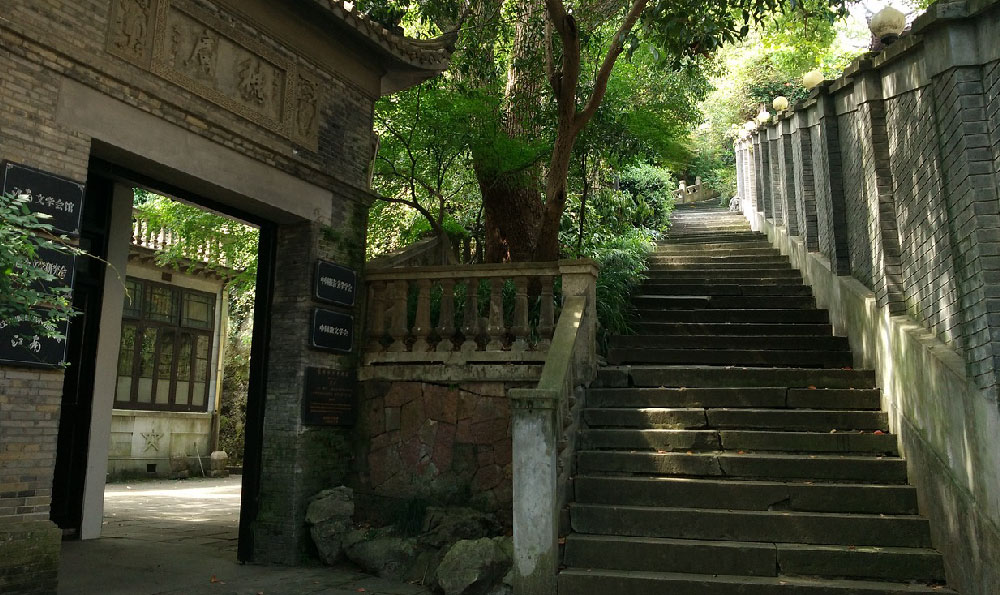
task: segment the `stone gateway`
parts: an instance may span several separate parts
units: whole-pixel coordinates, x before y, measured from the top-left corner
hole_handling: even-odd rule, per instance
[[[72,3],[8,0],[0,22],[0,158],[5,164],[4,191],[30,186],[44,203],[32,207],[55,215],[62,231],[78,235],[79,244],[103,261],[89,260],[76,271],[74,300],[82,312],[69,326],[65,368],[28,366],[6,354],[0,362],[0,593],[54,593],[61,537],[99,538],[115,386],[125,288],[107,266],[123,271],[128,261],[132,189],[140,186],[238,218],[261,228],[239,550],[240,560],[296,564],[310,547],[305,515],[308,497],[343,480],[352,455],[348,428],[336,424],[308,425],[303,415],[308,368],[321,368],[354,377],[356,354],[312,348],[309,333],[317,301],[312,274],[319,260],[362,271],[368,206],[374,198],[369,189],[369,168],[374,157],[373,104],[382,95],[412,86],[446,69],[451,52],[445,40],[414,42],[386,31],[342,2],[324,0],[85,0]],[[361,325],[363,304],[336,298],[339,320]]]

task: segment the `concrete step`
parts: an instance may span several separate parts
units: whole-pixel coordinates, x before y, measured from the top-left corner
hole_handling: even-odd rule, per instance
[[[658,348],[681,349],[730,349],[734,348],[783,351],[818,350],[837,352],[847,352],[850,348],[846,337],[827,336],[791,335],[782,336],[768,335],[728,335],[714,334],[698,335],[682,334],[672,335],[668,334],[658,335],[642,334],[644,335],[621,335],[610,337],[610,347],[614,349]]]
[[[886,433],[879,434],[852,432],[840,432],[830,433],[799,431],[688,429],[675,429],[603,428],[582,430],[580,448],[591,450],[622,450],[639,451],[650,450],[660,452],[683,451],[725,450],[743,452],[781,452],[897,455],[896,436]]]
[[[692,309],[706,308],[711,309],[816,309],[815,299],[811,296],[733,296],[693,295],[659,295],[641,294],[633,296],[631,300],[635,307],[642,309],[669,309],[673,308]]]
[[[746,262],[714,261],[679,263],[662,262],[655,259],[658,257],[651,257],[648,266],[650,272],[667,271],[692,271],[699,270],[711,273],[722,270],[733,271],[743,271],[745,276],[756,276],[758,272],[765,273],[772,270],[794,270],[789,262],[783,259],[760,262]]]
[[[802,279],[799,271],[788,267],[781,269],[760,269],[756,270],[728,268],[704,269],[682,269],[678,267],[660,268],[653,267],[646,271],[647,279],[657,282],[668,282],[676,280],[684,280],[685,284],[697,283],[702,280],[738,284],[744,284],[744,279],[755,281],[757,285],[775,285],[788,282],[792,280],[801,283]]]
[[[653,251],[653,255],[702,255],[725,256],[760,255],[771,255],[776,256],[780,255],[780,251],[776,249],[767,241],[753,242],[712,243],[690,244],[657,244]]]
[[[955,591],[935,585],[910,584],[881,581],[839,580],[787,576],[767,577],[650,572],[571,568],[562,571],[558,578],[558,595],[583,595],[600,594],[629,595],[872,595],[954,595]]]
[[[701,479],[674,477],[615,477],[584,475],[574,478],[575,502],[586,504],[681,507],[696,503],[702,508],[715,508],[735,510],[781,510],[811,512],[828,512],[900,515],[912,515],[918,513],[916,491],[913,486],[849,483],[785,482],[761,480]]]
[[[714,296],[811,296],[812,292],[810,287],[799,282],[764,285],[745,285],[725,283],[698,283],[676,283],[647,280],[640,284],[637,293],[647,295],[691,295]]]
[[[596,387],[685,387],[689,388],[738,387],[837,388],[859,388],[866,389],[875,388],[875,375],[873,370],[848,370],[789,368],[750,368],[707,366],[675,366],[634,365],[630,366],[606,366],[599,369]]]
[[[573,534],[567,537],[564,564],[570,567],[634,571],[674,572],[719,575],[770,576],[787,575],[847,578],[869,580],[885,579],[898,581],[917,580],[942,583],[945,577],[942,558],[935,550],[920,548],[877,547],[731,541],[711,541],[684,539]]]
[[[755,243],[763,241],[767,241],[764,235],[750,232],[726,233],[700,232],[696,233],[691,233],[671,235],[663,242],[668,245],[691,244],[718,243],[737,243],[744,242]]]
[[[847,351],[784,350],[736,349],[710,349],[688,348],[671,349],[647,347],[649,348],[613,348],[609,350],[606,361],[610,364],[674,364],[772,367],[776,366],[810,368],[841,368],[853,365],[853,355]]]
[[[778,387],[745,388],[740,387],[698,388],[590,388],[587,392],[587,406],[591,408],[663,408],[694,409],[701,412],[706,408],[735,412],[740,408],[760,409],[765,407],[777,419],[780,412],[774,408],[799,407],[811,410],[878,410],[880,405],[880,391],[876,389],[793,389]],[[725,420],[726,413],[722,413],[719,420]],[[811,411],[802,411],[805,415]]]
[[[750,309],[728,308],[706,309],[667,309],[660,310],[644,308],[638,308],[635,313],[641,322],[698,322],[721,323],[783,323],[787,324],[806,323],[816,324],[829,322],[829,316],[827,310],[809,309]]]
[[[932,548],[928,521],[915,515],[888,516],[884,515],[779,511],[758,511],[660,507],[614,506],[575,503],[569,506],[572,530],[587,534],[717,540],[777,542],[822,545],[915,547]]]
[[[778,254],[734,254],[728,255],[706,254],[693,254],[687,253],[670,255],[654,253],[648,257],[649,264],[664,265],[695,264],[719,265],[742,264],[789,264],[787,258]]]
[[[679,336],[683,335],[700,336],[716,334],[720,335],[759,336],[765,335],[772,336],[804,336],[808,335],[831,336],[833,327],[829,324],[804,323],[796,324],[768,323],[694,323],[678,322],[674,323],[660,322],[637,321],[633,326],[639,336],[646,335],[668,335]]]
[[[881,411],[831,410],[756,408],[705,408],[623,407],[619,408],[591,406],[584,410],[584,418],[590,428],[605,427],[667,429],[745,429],[823,432],[877,431],[888,432],[888,418],[886,413]]]
[[[577,471],[581,474],[617,474],[672,475],[694,477],[721,477],[751,479],[789,479],[823,481],[870,482],[888,484],[905,484],[907,479],[905,463],[901,458],[854,455],[822,454],[805,456],[792,454],[720,452],[712,453],[667,452],[663,453],[583,450],[577,453]]]

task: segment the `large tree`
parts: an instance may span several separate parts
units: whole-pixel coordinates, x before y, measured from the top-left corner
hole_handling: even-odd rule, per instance
[[[717,48],[746,34],[751,24],[781,10],[795,10],[797,0],[587,0],[471,0],[469,5],[458,5],[452,0],[428,0],[419,7],[422,26],[432,23],[440,32],[460,27],[454,66],[448,75],[457,90],[497,99],[470,121],[479,128],[469,138],[473,167],[483,202],[488,260],[549,261],[560,257],[559,229],[567,201],[568,177],[577,139],[600,109],[620,58],[646,45],[665,71],[714,52]],[[374,11],[385,2],[372,0],[368,8]],[[821,0],[835,5],[843,12],[842,0]]]

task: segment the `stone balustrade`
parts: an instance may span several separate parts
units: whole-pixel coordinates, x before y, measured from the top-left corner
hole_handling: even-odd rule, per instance
[[[368,308],[365,364],[436,363],[460,365],[470,363],[544,362],[552,339],[557,313],[567,286],[592,285],[596,278],[596,265],[588,260],[546,263],[510,263],[481,265],[416,267],[370,270],[367,274]],[[574,276],[589,278],[579,281]]]

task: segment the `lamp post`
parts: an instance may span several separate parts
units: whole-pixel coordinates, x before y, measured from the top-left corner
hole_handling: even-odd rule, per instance
[[[803,79],[803,85],[807,90],[811,90],[820,84],[824,79],[823,72],[819,69],[814,69],[804,74]]]
[[[873,35],[877,38],[885,45],[890,45],[896,41],[902,33],[906,26],[906,18],[904,13],[890,6],[887,6],[873,16],[869,24],[869,28]]]
[[[773,109],[777,112],[782,112],[788,109],[789,105],[788,99],[784,96],[778,96],[773,99],[772,104]]]

